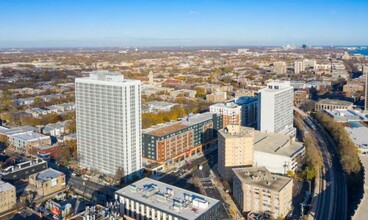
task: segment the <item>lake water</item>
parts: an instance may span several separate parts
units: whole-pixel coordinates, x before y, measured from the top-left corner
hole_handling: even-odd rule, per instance
[[[368,49],[363,49],[365,50],[359,50],[349,51],[349,54],[359,54],[363,55],[368,56]]]

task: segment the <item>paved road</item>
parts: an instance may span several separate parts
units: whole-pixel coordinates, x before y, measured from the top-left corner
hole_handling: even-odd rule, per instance
[[[318,205],[316,211],[315,219],[322,220],[347,220],[347,191],[346,186],[345,179],[339,159],[337,150],[334,142],[328,133],[314,120],[308,117],[313,122],[316,127],[316,130],[309,129],[309,131],[317,137],[319,147],[322,153],[323,158],[324,162],[324,167],[321,174],[322,176],[320,184],[320,192],[317,196],[318,201]]]
[[[226,203],[217,189],[213,184],[211,180],[212,178],[210,175],[211,169],[208,163],[204,163],[202,166],[202,170],[196,170],[193,174],[194,176],[198,177],[202,184],[205,192],[207,196],[218,200],[223,204],[220,207],[220,219],[224,220],[225,219],[230,219],[229,214],[228,207]]]

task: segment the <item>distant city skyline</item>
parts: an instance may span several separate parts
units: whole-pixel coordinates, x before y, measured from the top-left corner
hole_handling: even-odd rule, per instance
[[[366,19],[364,16],[368,10],[368,1],[359,0],[345,1],[340,0],[332,1],[273,1],[269,0],[251,1],[196,1],[192,0],[184,1],[119,1],[111,0],[103,1],[87,0],[73,1],[69,0],[59,1],[34,0],[34,1],[15,0],[0,2],[0,7],[3,11],[0,15],[0,48],[25,47],[118,47],[197,46],[235,46],[239,45],[258,46],[275,46],[288,44],[331,45],[368,45],[368,30],[365,23]]]

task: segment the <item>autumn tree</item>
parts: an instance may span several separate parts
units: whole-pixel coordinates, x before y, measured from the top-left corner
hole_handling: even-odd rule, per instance
[[[124,168],[120,166],[118,167],[117,167],[114,177],[113,177],[115,181],[119,184],[120,184],[122,179],[124,178],[125,174]]]
[[[335,121],[325,113],[318,112],[314,115],[320,123],[332,137],[336,144],[340,159],[341,164],[344,172],[348,174],[354,173],[358,173],[361,169],[360,160],[358,154],[358,150],[356,146],[345,129],[343,125]]]

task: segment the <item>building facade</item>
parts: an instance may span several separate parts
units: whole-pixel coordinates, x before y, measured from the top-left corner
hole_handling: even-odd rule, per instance
[[[245,96],[237,98],[233,101],[238,105],[241,106],[241,124],[242,126],[251,127],[257,127],[257,123],[258,117],[257,119],[258,109],[258,102],[257,97],[251,96]]]
[[[128,179],[140,174],[142,165],[141,156],[141,82],[137,80],[126,80],[119,72],[99,71],[91,72],[89,77],[75,79],[76,97],[76,106],[78,154],[80,158],[80,166],[89,169],[93,169],[109,175],[115,175],[118,169],[123,169],[124,173]]]
[[[266,133],[258,131],[254,131],[254,157],[253,166],[257,167],[262,166],[267,168],[271,172],[285,175],[289,171],[296,172],[302,163],[305,153],[305,147],[303,143],[295,141],[294,139],[287,135],[274,133]]]
[[[291,135],[295,135],[295,129],[293,126],[293,94],[294,96],[293,88],[289,82],[281,82],[275,81],[268,84],[266,88],[259,90],[258,95],[258,129],[264,132],[273,133],[278,133]]]
[[[221,204],[219,200],[214,199],[186,190],[148,178],[144,178],[115,192],[115,198],[119,203],[121,216],[126,217],[123,219],[149,219],[172,220],[205,220],[220,219],[219,209]]]
[[[6,183],[0,180],[0,214],[3,213],[4,213],[14,208],[16,204],[16,188],[12,185],[10,183]]]
[[[209,106],[210,112],[220,114],[218,115],[222,115],[223,119],[222,121],[223,121],[222,127],[226,127],[228,125],[240,125],[241,123],[241,112],[242,107],[234,103],[231,102],[227,103],[219,103]]]
[[[253,162],[254,152],[254,146],[253,142],[254,134],[254,129],[247,127],[243,127],[239,125],[228,125],[228,126],[220,130],[218,136],[218,172],[223,180],[231,181],[232,177],[232,173],[231,169],[235,167],[248,166],[252,166]]]
[[[297,108],[298,107],[305,103],[309,97],[309,92],[305,89],[300,89],[294,92],[294,104]]]
[[[143,130],[142,139],[143,137],[143,144],[142,155],[145,161],[152,162],[157,162],[163,164],[166,166],[173,165],[178,162],[184,160],[188,157],[202,152],[214,145],[217,137],[217,131],[222,128],[222,116],[210,112],[201,114],[190,115],[180,121],[166,123],[166,124],[154,126]]]
[[[39,173],[34,174],[29,177],[29,181],[36,191],[38,197],[42,197],[50,195],[54,193],[60,192],[61,190],[65,189],[66,185],[65,175],[61,172],[50,168],[48,169],[43,171]]]
[[[256,213],[262,213],[269,212],[274,219],[280,217],[284,217],[292,210],[292,196],[293,180],[288,177],[271,174],[265,167],[251,167],[249,168],[234,168],[233,171],[234,174],[233,179],[233,196],[235,202],[241,211],[247,213],[251,212]]]
[[[294,64],[294,72],[295,74],[299,74],[300,72],[304,71],[304,69],[303,62],[301,61],[295,61]]]
[[[215,92],[211,94],[206,95],[206,99],[207,101],[212,103],[225,102],[227,99],[227,92],[222,92],[218,91],[220,92]]]
[[[26,133],[19,134],[15,135],[12,135],[10,139],[12,144],[18,149],[16,150],[23,150],[28,152],[34,147],[45,145],[49,145],[51,144],[51,140],[50,136],[48,136],[41,134],[33,132],[28,132]]]
[[[273,70],[276,74],[283,74],[287,73],[287,66],[285,62],[281,61],[276,61],[278,62],[274,62],[273,65],[274,65]]]
[[[316,103],[315,106],[315,110],[318,111],[326,110],[343,109],[353,109],[353,103],[351,102],[346,101],[342,100],[341,100],[322,99]]]

